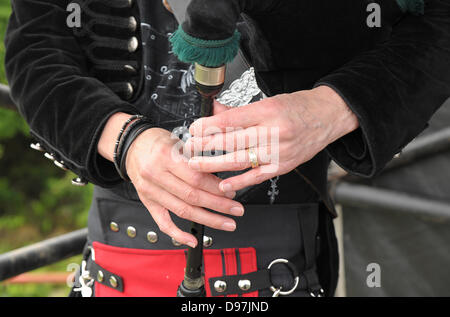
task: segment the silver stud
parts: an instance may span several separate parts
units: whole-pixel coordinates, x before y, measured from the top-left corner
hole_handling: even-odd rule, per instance
[[[158,240],[158,236],[156,232],[151,231],[147,233],[147,238],[150,243],[156,243]]]
[[[118,281],[115,276],[111,276],[109,279],[109,281],[110,285],[114,288],[117,288],[118,284]]]
[[[131,53],[135,52],[137,50],[139,43],[136,37],[132,37],[128,42],[128,51]]]
[[[136,74],[137,71],[135,70],[137,69],[130,65],[124,65],[123,68],[124,66],[124,70],[131,74]]]
[[[133,95],[134,91],[134,89],[131,83],[126,83],[127,87],[126,88],[126,93],[125,97],[126,99],[130,99]]]
[[[251,287],[251,281],[249,280],[239,280],[238,285],[238,286],[241,290],[246,291],[250,289]]]
[[[64,162],[62,161],[56,161],[55,159],[54,163],[55,165],[63,170],[67,171],[68,169],[64,164]]]
[[[400,152],[396,154],[395,154],[393,158],[396,159],[400,157],[401,156],[401,152]]]
[[[177,247],[182,245],[180,244],[182,243],[180,243],[173,238],[172,239],[172,244]]]
[[[110,225],[110,230],[114,232],[118,232],[119,230],[119,225],[115,222],[111,222]]]
[[[49,153],[45,153],[44,156],[45,157],[50,160],[53,161],[55,160],[54,155]]]
[[[133,4],[133,0],[128,0],[128,5],[130,8]]]
[[[227,286],[226,282],[221,280],[217,280],[214,284],[214,288],[217,292],[221,293],[225,291],[227,287]]]
[[[204,236],[203,239],[203,246],[206,247],[210,247],[212,245],[213,241],[212,237],[206,236]]]
[[[78,177],[73,179],[72,179],[71,183],[73,184],[71,185],[78,186],[85,186],[89,183],[82,178]]]
[[[103,282],[104,278],[104,274],[100,269],[97,274],[97,281],[99,282]]]
[[[39,144],[41,143],[31,143],[30,146],[33,150],[35,150],[43,152],[46,150]]]
[[[131,238],[135,238],[136,236],[136,229],[134,227],[130,226],[127,229],[127,235]]]
[[[137,22],[134,16],[131,16],[129,19],[129,27],[130,31],[135,32],[137,28]]]

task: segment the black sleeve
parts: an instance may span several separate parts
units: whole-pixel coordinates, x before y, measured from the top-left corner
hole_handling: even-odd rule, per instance
[[[428,0],[425,6],[425,14],[420,16],[406,15],[394,26],[390,39],[378,47],[355,58],[343,67],[319,80],[315,86],[326,85],[334,89],[345,101],[358,118],[360,125],[359,129],[329,145],[326,150],[337,163],[351,173],[362,176],[371,177],[380,172],[387,162],[423,130],[427,127],[429,120],[433,114],[450,96],[450,2],[446,0]]]
[[[30,127],[31,133],[47,151],[52,153],[72,171],[91,182],[103,186],[109,186],[121,181],[112,164],[97,153],[97,144],[103,128],[110,116],[117,112],[138,113],[137,109],[121,99],[100,81],[88,75],[85,57],[72,31],[66,24],[67,15],[66,8],[70,1],[54,0],[11,0],[12,12],[5,40],[6,52],[5,60],[7,77],[11,88],[12,98]]]

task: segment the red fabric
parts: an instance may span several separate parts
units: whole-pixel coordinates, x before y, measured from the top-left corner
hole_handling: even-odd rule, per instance
[[[222,276],[223,274],[222,261],[221,250],[204,250],[204,263],[205,283],[206,293],[207,297],[212,297],[210,289],[209,278],[212,277]]]
[[[240,249],[239,252],[241,267],[241,274],[245,274],[253,272],[257,270],[257,260],[255,251],[252,247],[248,249]],[[258,297],[258,291],[254,291],[254,292],[242,294],[243,297]]]
[[[134,297],[176,297],[177,289],[184,277],[184,270],[186,263],[185,250],[147,250],[116,247],[94,242],[93,246],[95,254],[95,260],[98,265],[122,278],[124,288],[122,292],[96,282],[95,287],[95,297],[119,297],[123,296]],[[205,279],[207,296],[211,296],[210,287],[208,280],[210,277],[224,276],[221,250],[204,250],[204,263]],[[254,248],[244,248],[239,250],[242,274],[257,271],[256,260],[256,252]],[[235,249],[223,249],[225,256],[226,275],[232,275],[237,274],[236,254]],[[252,292],[243,296],[257,296],[258,292]]]
[[[224,255],[225,266],[226,270],[225,275],[237,275],[237,271],[236,250],[234,249],[225,249],[223,250],[225,257]],[[228,297],[236,297],[239,295],[235,294],[237,295],[228,295]]]

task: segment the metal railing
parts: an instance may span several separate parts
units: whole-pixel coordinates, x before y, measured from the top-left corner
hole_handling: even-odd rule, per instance
[[[345,173],[341,173],[338,177],[332,177],[330,181],[330,193],[336,203],[345,206],[354,206],[370,208],[381,208],[416,215],[422,215],[428,217],[450,219],[450,203],[416,196],[400,192],[357,184],[344,180]],[[49,265],[78,254],[81,254],[87,238],[87,228],[85,228],[6,253],[0,255],[0,281],[7,279],[43,266]],[[399,157],[395,159],[386,166],[386,171],[405,166],[425,157],[450,150],[450,127],[437,132],[417,139],[407,146]],[[9,109],[16,109],[9,95],[9,87],[0,84],[0,105]]]

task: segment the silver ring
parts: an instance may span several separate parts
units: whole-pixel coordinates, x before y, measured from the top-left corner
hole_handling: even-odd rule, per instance
[[[274,296],[276,293],[276,296],[280,295],[284,296],[292,294],[297,288],[299,283],[299,276],[295,276],[294,279],[294,285],[290,290],[286,291],[281,291],[281,287],[276,288],[275,286],[270,286],[270,290],[274,293]],[[276,264],[282,263],[283,264],[290,264],[290,262],[288,260],[280,258],[273,261],[268,265],[268,270],[270,270],[273,265]]]

